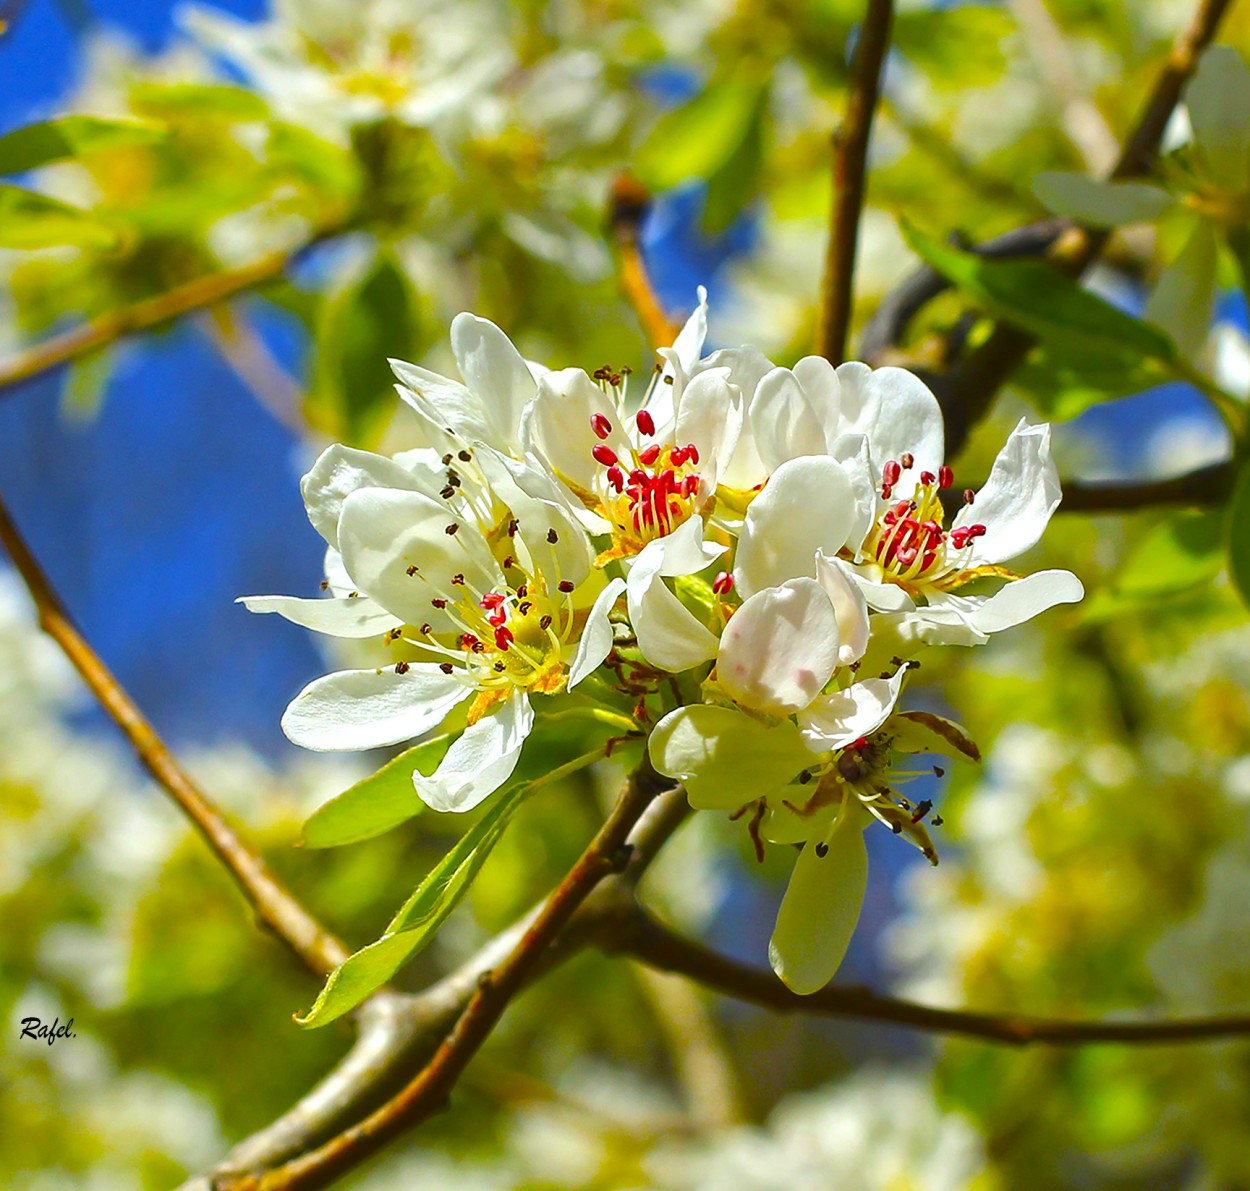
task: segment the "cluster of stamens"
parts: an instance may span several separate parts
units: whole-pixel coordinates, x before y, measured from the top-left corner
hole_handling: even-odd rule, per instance
[[[609,494],[603,503],[616,526],[645,541],[668,535],[689,518],[700,490],[700,475],[689,468],[699,465],[699,449],[693,444],[669,447],[653,441],[640,450],[631,448],[631,459],[624,459],[604,441],[612,434],[613,426],[607,415],[596,413],[589,418],[592,430],[600,441],[592,447],[591,455],[605,470],[604,483]],[[656,431],[653,416],[643,408],[634,417],[638,434],[645,438],[653,437]]]
[[[869,540],[869,548],[873,557],[882,568],[886,578],[902,584],[934,581],[961,569],[961,559],[950,557],[948,549],[961,553],[967,550],[973,540],[987,533],[986,526],[978,523],[947,530],[944,525],[944,511],[939,492],[955,486],[952,468],[943,464],[936,473],[927,470],[920,473],[911,498],[892,503],[882,515]],[[914,466],[914,458],[907,452],[900,459],[887,461],[882,470],[881,498],[890,501],[904,474]],[[973,505],[975,495],[972,489],[964,489],[964,504]]]

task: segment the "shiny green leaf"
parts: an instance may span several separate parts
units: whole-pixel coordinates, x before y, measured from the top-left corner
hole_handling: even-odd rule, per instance
[[[381,938],[350,957],[331,974],[308,1014],[295,1018],[301,1026],[312,1028],[327,1024],[355,1008],[394,975],[404,963],[426,945],[463,896],[504,831],[514,812],[529,793],[530,785],[523,782],[493,799],[484,813],[426,877],[401,908]]]

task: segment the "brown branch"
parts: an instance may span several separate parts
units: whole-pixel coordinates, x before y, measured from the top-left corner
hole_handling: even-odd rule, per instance
[[[1147,174],[1154,165],[1165,128],[1202,51],[1209,45],[1233,0],[1201,0],[1189,24],[1177,38],[1134,129],[1109,176],[1111,180],[1124,180]],[[952,456],[963,446],[972,427],[984,416],[998,390],[1022,362],[1035,343],[1033,337],[1009,325],[999,323],[982,345],[951,370],[934,379],[946,419],[947,453]],[[1072,276],[1080,276],[1101,252],[1109,236],[1108,231],[1076,226],[1065,232],[1050,250],[1049,259]]]
[[[1250,1014],[1150,1022],[1089,1022],[1052,1020],[1012,1014],[998,1014],[935,1008],[881,995],[862,987],[828,987],[805,997],[789,991],[770,970],[745,965],[675,933],[638,908],[627,928],[615,936],[610,948],[667,971],[682,974],[708,988],[780,1012],[847,1017],[919,1030],[964,1036],[1007,1045],[1043,1044],[1061,1046],[1107,1043],[1157,1044],[1250,1035]]]
[[[278,880],[257,851],[246,845],[180,766],[148,722],[73,623],[66,608],[20,534],[0,496],[0,539],[35,602],[41,628],[56,641],[98,700],[131,743],[147,771],[170,794],[230,872],[259,917],[313,972],[325,976],[347,958],[348,952],[337,939],[326,931]]]
[[[832,137],[832,206],[816,350],[836,366],[844,360],[852,312],[855,257],[866,183],[867,150],[880,87],[882,67],[889,43],[893,14],[893,0],[867,0],[867,9],[858,34],[850,69],[850,84],[844,120]]]
[[[0,362],[0,395],[10,388],[107,346],[126,336],[154,328],[194,310],[206,307],[275,279],[312,246],[341,232],[343,226],[333,225],[322,229],[297,249],[268,254],[246,265],[222,270],[194,279],[164,292],[112,311],[41,341]]]
[[[470,1000],[431,1060],[401,1092],[359,1123],[315,1150],[267,1174],[240,1179],[227,1184],[233,1191],[268,1191],[324,1187],[383,1148],[390,1140],[442,1109],[465,1067],[492,1031],[509,1004],[541,964],[544,955],[602,879],[626,868],[630,858],[626,838],[649,804],[667,785],[644,761],[631,776],[611,813],[588,847],[527,928],[504,960],[497,966],[482,973]]]
[[[619,175],[613,182],[610,199],[609,225],[617,247],[619,284],[625,297],[637,316],[652,347],[669,346],[680,329],[667,315],[652,286],[640,246],[640,228],[651,203],[651,196],[637,180],[628,175]]]
[[[1236,473],[1234,463],[1226,461],[1205,466],[1181,475],[1164,479],[1125,483],[1065,481],[1062,486],[1063,496],[1058,512],[1117,512],[1162,505],[1219,506],[1231,495]]]

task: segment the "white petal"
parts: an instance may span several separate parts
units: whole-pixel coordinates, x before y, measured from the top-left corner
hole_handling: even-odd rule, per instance
[[[776,368],[760,381],[750,408],[751,428],[756,449],[767,471],[771,472],[788,460],[804,456],[825,454],[827,445],[824,427],[794,372],[784,368]]]
[[[918,377],[903,368],[887,367],[870,370],[861,364],[851,362],[840,366],[837,371],[846,419],[842,426],[845,433],[863,432],[868,436],[873,461],[878,470],[888,460],[899,460],[904,453],[912,453],[916,475],[925,470],[936,472],[944,459],[944,422],[936,397]],[[852,416],[850,410],[859,407],[858,416]]]
[[[609,614],[626,585],[622,578],[613,578],[599,595],[591,609],[579,640],[576,653],[568,674],[567,687],[571,690],[600,665],[611,650],[613,643],[613,627],[609,620]]]
[[[280,724],[291,742],[314,751],[353,751],[387,746],[418,737],[438,725],[449,710],[472,693],[472,688],[455,677],[443,674],[437,665],[414,665],[401,675],[392,668],[335,672],[318,679],[304,688],[289,705]]]
[[[452,349],[467,387],[482,408],[484,421],[492,428],[493,437],[487,440],[492,445],[509,448],[511,453],[520,451],[519,429],[526,406],[536,395],[535,381],[523,358],[503,331],[489,321],[467,313],[460,313],[453,321],[451,331]]]
[[[692,517],[671,534],[656,540],[644,549],[654,548],[654,553],[660,556],[658,575],[665,577],[676,577],[694,574],[704,569],[722,555],[729,548],[718,543],[705,541],[703,535],[705,527],[701,517]]]
[[[432,598],[444,598],[452,589],[451,576],[463,572],[469,585],[479,591],[491,591],[502,577],[474,522],[457,523],[446,506],[417,493],[383,489],[361,489],[346,498],[340,522],[340,540],[345,566],[358,588],[406,623],[419,625],[426,621],[437,626],[443,618],[431,604]],[[460,524],[457,534],[449,535],[446,530],[450,524]],[[418,569],[412,576],[406,572],[414,566]]]
[[[986,526],[985,536],[974,539],[969,565],[996,564],[1014,558],[1037,543],[1061,498],[1058,475],[1050,453],[1050,427],[1045,424],[1030,425],[1022,418],[996,458],[987,482],[976,494],[975,503],[961,507],[952,527],[980,523]]]
[[[1047,171],[1037,174],[1031,187],[1038,200],[1056,214],[1093,227],[1110,228],[1120,225],[1154,221],[1174,203],[1173,198],[1160,188],[1142,182],[1108,182],[1073,173]]]
[[[719,460],[719,482],[727,487],[748,491],[766,480],[769,471],[760,460],[748,414],[761,379],[774,368],[773,363],[756,348],[744,347],[735,349],[720,349],[703,362],[703,367],[723,366],[729,368],[729,382],[737,387],[742,395],[744,419],[735,448],[729,460]]]
[[[334,546],[328,546],[326,550],[323,567],[330,595],[337,597],[346,597],[356,590],[355,586],[343,563],[341,554]]]
[[[847,574],[864,595],[867,605],[874,611],[888,613],[908,612],[915,609],[915,603],[901,586],[878,579],[881,571],[874,563],[864,565],[848,565]]]
[[[1146,305],[1145,317],[1168,333],[1187,356],[1194,357],[1204,348],[1209,333],[1217,295],[1217,271],[1219,248],[1214,230],[1206,220],[1195,220],[1191,232],[1177,257],[1160,272]]]
[[[842,962],[857,923],[867,884],[868,859],[861,826],[864,815],[850,807],[823,842],[828,851],[819,856],[815,840],[808,843],[798,858],[780,908],[769,948],[770,961],[779,978],[795,993],[810,994],[827,984]]]
[[[720,458],[729,458],[736,444],[742,424],[742,405],[740,392],[727,381],[728,369],[702,371],[685,385],[676,403],[674,441],[679,446],[694,444],[700,452],[699,473],[705,486],[703,490],[708,496],[715,489]]]
[[[836,370],[824,356],[809,356],[801,359],[794,365],[793,371],[804,391],[809,405],[822,426],[827,448],[844,432],[841,384]]]
[[[345,638],[365,638],[383,633],[399,624],[396,618],[368,597],[349,598],[309,599],[278,595],[242,597],[235,601],[254,613],[277,613],[292,622],[315,631]]]
[[[850,482],[855,502],[855,515],[847,536],[847,546],[858,554],[868,533],[874,525],[877,511],[879,484],[871,462],[870,445],[865,434],[842,434],[832,444],[829,453],[842,464]]]
[[[850,665],[862,657],[867,646],[869,634],[869,618],[868,607],[864,592],[850,577],[848,565],[819,551],[816,556],[816,578],[829,597],[835,612],[839,644],[837,658],[837,666]]]
[[[301,490],[310,522],[330,546],[338,547],[338,524],[344,498],[360,488],[393,488],[403,490],[418,490],[421,485],[414,472],[386,457],[335,443],[323,452],[301,481]]]
[[[817,698],[798,717],[804,743],[812,752],[821,753],[840,748],[877,730],[889,716],[897,701],[903,687],[907,670],[903,666],[890,679],[870,678],[854,684],[846,690]]]
[[[534,716],[527,696],[517,690],[497,709],[466,729],[453,743],[435,772],[428,777],[414,772],[413,781],[419,797],[435,811],[460,812],[472,809],[506,782],[515,770],[523,745],[533,726]]]
[[[716,655],[719,640],[680,601],[665,585],[660,573],[665,557],[664,538],[648,544],[634,561],[627,575],[627,599],[630,622],[637,636],[640,650],[650,664],[670,672],[678,672],[711,659]]]
[[[682,707],[666,715],[653,730],[648,741],[649,754],[655,769],[684,783],[691,806],[700,809],[731,810],[784,788],[811,759],[804,749],[796,726],[786,720],[772,728],[732,708],[700,704]]]
[[[689,374],[699,359],[706,338],[708,313],[706,288],[700,285],[697,290],[698,304],[673,342],[672,349],[685,372]]]
[[[793,578],[814,576],[817,549],[834,556],[845,543],[856,516],[854,496],[843,465],[828,456],[810,456],[785,462],[773,474],[758,497],[749,506],[741,534],[734,575],[739,592],[745,597]]]
[[[480,399],[461,383],[416,365],[391,358],[388,362],[401,385],[396,387],[400,396],[423,420],[440,427],[450,427],[470,442],[492,442],[496,439],[493,425]]]
[[[1198,148],[1209,164],[1214,180],[1224,188],[1234,192],[1245,190],[1250,168],[1250,128],[1247,124],[1247,114],[1250,110],[1250,70],[1241,54],[1230,45],[1215,45],[1203,54],[1195,74],[1185,92],[1185,99]]]
[[[592,429],[591,418],[595,413],[604,413],[612,424],[613,432],[605,442],[619,455],[628,450],[630,443],[618,421],[612,404],[581,369],[571,368],[544,376],[540,382],[527,426],[534,449],[560,474],[588,492],[602,467],[592,456],[592,449],[601,441]]]
[[[813,579],[801,578],[753,594],[735,612],[721,636],[716,673],[720,687],[742,706],[780,716],[804,707],[816,697],[832,675],[837,660],[838,630],[833,606],[823,587]]]
[[[1049,570],[1035,573],[1009,583],[979,606],[968,618],[971,627],[982,633],[992,633],[1016,626],[1058,604],[1079,602],[1084,596],[1083,586],[1075,574],[1062,570]]]

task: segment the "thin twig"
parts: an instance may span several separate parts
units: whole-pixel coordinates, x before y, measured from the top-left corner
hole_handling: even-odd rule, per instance
[[[614,949],[663,970],[683,974],[707,988],[781,1012],[846,1017],[926,1031],[958,1035],[1006,1045],[1044,1044],[1062,1046],[1108,1043],[1152,1044],[1250,1036],[1250,1014],[1150,1022],[1092,1022],[1052,1020],[1012,1014],[998,1014],[935,1008],[881,995],[862,987],[829,987],[807,996],[792,993],[768,970],[745,965],[678,935],[639,909],[627,929],[615,936]]]
[[[147,771],[170,794],[230,872],[259,917],[314,973],[325,976],[346,959],[349,952],[310,915],[271,871],[259,853],[243,842],[180,766],[153,728],[71,621],[68,611],[20,534],[0,496],[0,539],[35,602],[41,628],[56,641],[98,700],[131,743]]]
[[[1156,162],[1161,139],[1185,84],[1196,67],[1199,56],[1210,43],[1233,0],[1201,0],[1189,24],[1177,38],[1138,121],[1109,176],[1111,180],[1123,180],[1147,174]],[[937,392],[946,420],[947,455],[953,455],[963,446],[972,428],[988,410],[995,395],[1035,344],[1033,337],[1007,324],[998,324],[982,345],[951,371],[938,378]],[[1078,277],[1101,252],[1110,234],[1105,230],[1074,226],[1062,235],[1049,253],[1049,259],[1070,275]]]
[[[640,237],[641,225],[650,206],[651,195],[630,175],[620,175],[613,182],[610,199],[609,224],[617,247],[619,284],[624,295],[637,316],[652,347],[671,345],[679,328],[670,320],[652,286],[641,248]]]
[[[867,0],[867,10],[857,38],[850,69],[850,84],[844,120],[832,137],[832,207],[816,350],[836,365],[843,363],[852,312],[854,265],[865,190],[867,150],[880,87],[882,68],[889,43],[893,14],[893,0]]]
[[[324,1187],[383,1148],[390,1140],[442,1109],[462,1072],[572,917],[604,878],[625,868],[631,855],[624,846],[630,832],[650,803],[667,785],[644,761],[627,781],[623,792],[602,827],[504,961],[479,977],[477,988],[449,1034],[429,1062],[401,1092],[355,1126],[319,1148],[270,1173],[229,1183],[230,1191],[272,1191]]]
[[[194,310],[206,307],[275,279],[312,246],[339,233],[343,227],[336,225],[324,228],[296,249],[268,254],[247,265],[216,271],[125,307],[113,310],[37,343],[0,362],[0,395],[15,386],[105,347],[128,335],[154,328]]]

